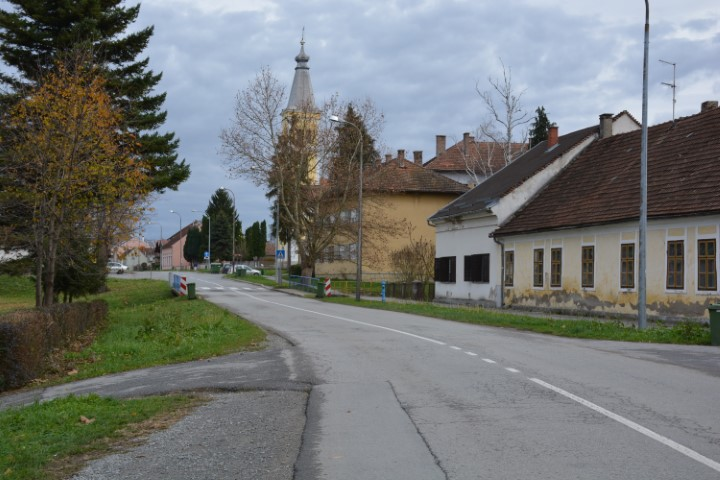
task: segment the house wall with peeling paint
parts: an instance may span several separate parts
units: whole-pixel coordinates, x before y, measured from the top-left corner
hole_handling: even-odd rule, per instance
[[[637,315],[638,289],[638,225],[633,223],[531,234],[505,238],[505,251],[514,252],[513,285],[505,288],[505,305],[561,311],[608,315],[618,314]],[[720,216],[707,216],[648,222],[647,243],[647,315],[659,318],[708,318],[708,305],[720,301],[716,274],[713,288],[705,290],[699,284],[698,241],[715,240],[714,259],[711,263],[715,273],[718,269],[717,249],[720,231]],[[682,287],[668,288],[668,242],[682,242],[683,248]],[[624,243],[634,245],[634,275],[632,288],[621,288],[621,247]],[[582,287],[582,250],[583,246],[594,246],[594,280],[592,287]],[[559,286],[551,286],[552,249],[561,249],[561,282]],[[533,284],[534,262],[534,250],[543,250],[543,285],[538,287]]]

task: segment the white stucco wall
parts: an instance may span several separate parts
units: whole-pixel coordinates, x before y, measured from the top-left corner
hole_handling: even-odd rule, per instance
[[[435,293],[436,299],[440,301],[463,303],[489,303],[496,305],[499,300],[499,281],[501,268],[500,247],[489,235],[497,226],[496,216],[490,215],[464,220],[460,223],[444,223],[436,228],[436,258],[456,256],[456,279],[455,283],[436,282]],[[489,283],[464,282],[464,257],[470,255],[490,253],[490,274]]]

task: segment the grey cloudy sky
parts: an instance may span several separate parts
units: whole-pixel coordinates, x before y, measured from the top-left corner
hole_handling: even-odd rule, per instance
[[[567,1],[545,0],[466,1],[462,0],[282,0],[144,0],[136,28],[154,24],[155,32],[147,52],[152,70],[164,72],[159,88],[167,93],[167,129],[175,132],[181,142],[180,156],[192,165],[192,177],[177,190],[154,197],[144,233],[150,240],[176,233],[180,219],[168,210],[179,211],[183,225],[200,218],[208,204],[211,194],[222,185],[234,191],[243,228],[271,216],[263,190],[242,179],[228,179],[220,150],[219,132],[230,125],[236,95],[267,65],[289,91],[303,29],[317,104],[336,93],[345,101],[371,99],[384,115],[385,129],[379,143],[388,147],[381,153],[422,150],[425,162],[435,156],[435,134],[447,135],[449,144],[460,139],[464,132],[474,132],[488,114],[475,88],[490,89],[488,78],[503,75],[500,60],[511,70],[513,83],[531,117],[541,104],[562,134],[597,123],[599,114],[627,110],[641,121],[642,75],[645,5],[642,0]],[[672,119],[672,90],[661,82],[672,82],[673,69],[659,59],[677,63],[677,117],[697,113],[703,100],[720,99],[720,8],[716,0],[650,0],[649,125]]]

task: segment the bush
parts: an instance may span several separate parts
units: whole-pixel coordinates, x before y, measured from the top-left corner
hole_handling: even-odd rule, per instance
[[[89,303],[57,304],[49,308],[17,311],[0,316],[0,391],[20,387],[41,374],[47,367],[53,350],[67,347],[91,329],[104,325],[109,308],[106,302],[99,300]]]
[[[299,265],[291,265],[289,269],[289,275],[297,276],[301,276],[302,274],[302,267]]]

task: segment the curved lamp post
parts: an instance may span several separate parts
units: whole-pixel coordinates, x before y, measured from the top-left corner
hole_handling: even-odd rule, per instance
[[[360,127],[348,121],[339,119],[338,115],[332,115],[328,119],[334,123],[342,123],[353,127],[358,131],[359,135],[360,152],[359,173],[358,210],[358,214],[357,255],[357,266],[356,277],[355,296],[357,302],[361,299],[360,289],[362,278],[362,235],[363,213],[363,201],[362,197],[363,193],[363,136]]]
[[[181,214],[178,212],[174,210],[170,210],[170,213],[178,214],[179,218],[179,229],[178,234],[181,235],[182,227],[182,223]],[[182,246],[181,244],[180,259],[180,268],[182,268],[182,264],[183,252]]]
[[[236,202],[234,193],[228,188],[224,187],[220,187],[220,190],[227,191],[232,195],[233,199],[233,204],[232,227],[232,271],[234,274],[235,270],[235,228],[236,220],[235,215],[237,214],[236,207]]]

